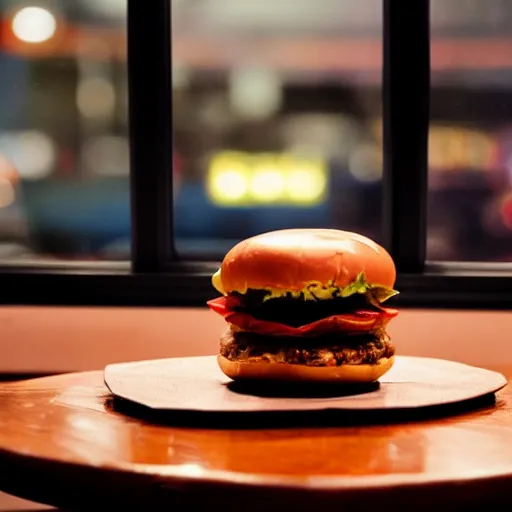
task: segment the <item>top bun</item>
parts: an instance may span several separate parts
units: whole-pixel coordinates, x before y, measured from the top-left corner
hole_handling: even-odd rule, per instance
[[[242,241],[232,248],[226,255],[221,266],[219,279],[224,293],[236,292],[246,293],[248,289],[276,289],[298,291],[312,283],[343,288],[354,281],[362,271],[368,283],[392,288],[396,278],[396,270],[392,258],[385,249],[370,239],[359,234],[333,229],[288,229],[265,233]]]

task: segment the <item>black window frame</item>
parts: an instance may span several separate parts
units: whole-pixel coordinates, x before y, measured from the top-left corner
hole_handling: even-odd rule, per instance
[[[201,307],[217,294],[211,285],[211,276],[220,262],[179,261],[173,245],[172,171],[171,0],[154,0],[148,3],[137,0],[128,0],[127,32],[128,52],[131,211],[132,233],[131,241],[132,257],[130,263],[10,264],[6,262],[0,265],[0,303],[27,305],[124,306],[167,306]],[[430,262],[425,259],[428,177],[427,161],[430,88],[430,47],[429,0],[383,0],[384,9],[383,56],[383,126],[384,148],[383,193],[383,229],[385,245],[395,260],[397,271],[396,288],[402,293],[393,300],[395,306],[409,308],[476,309],[509,309],[512,305],[512,263],[454,263]]]

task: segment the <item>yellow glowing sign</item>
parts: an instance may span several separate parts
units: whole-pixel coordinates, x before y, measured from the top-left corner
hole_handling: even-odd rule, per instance
[[[264,154],[256,155],[240,152],[223,152],[213,156],[208,170],[207,183],[207,189],[210,200],[215,204],[225,206],[291,205],[304,206],[314,206],[324,201],[327,192],[328,172],[326,164],[321,158],[305,157],[288,154]]]
[[[453,171],[463,168],[482,170],[486,170],[492,167],[495,160],[497,145],[495,140],[490,136],[480,131],[447,127],[434,127],[430,129],[429,144],[429,168],[438,170]]]
[[[428,150],[429,168],[441,172],[455,172],[464,169],[471,169],[485,171],[493,168],[495,164],[498,144],[495,138],[480,130],[462,127],[435,124],[431,124],[429,131],[429,145]],[[372,131],[382,149],[382,121],[376,121],[372,126]]]

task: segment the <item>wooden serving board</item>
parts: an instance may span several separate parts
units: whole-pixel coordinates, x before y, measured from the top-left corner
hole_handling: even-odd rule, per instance
[[[326,410],[395,410],[414,409],[458,403],[494,393],[507,385],[507,380],[502,374],[456,362],[438,359],[406,356],[397,356],[393,368],[375,384],[355,387],[339,386],[309,386],[252,385],[233,382],[220,371],[215,356],[201,356],[132,362],[108,365],[104,371],[104,382],[114,396],[157,410],[175,411],[228,412],[282,412]]]

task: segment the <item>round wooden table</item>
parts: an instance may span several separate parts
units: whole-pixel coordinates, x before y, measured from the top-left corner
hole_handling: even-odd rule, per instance
[[[453,511],[481,505],[490,506],[509,501],[512,495],[512,386],[508,386],[498,393],[496,402],[455,416],[399,424],[370,426],[218,429],[201,427],[172,427],[150,423],[115,411],[101,372],[86,372],[0,385],[0,489],[21,497],[70,510],[192,510],[196,507],[249,512],[259,510],[425,510],[445,506]]]

